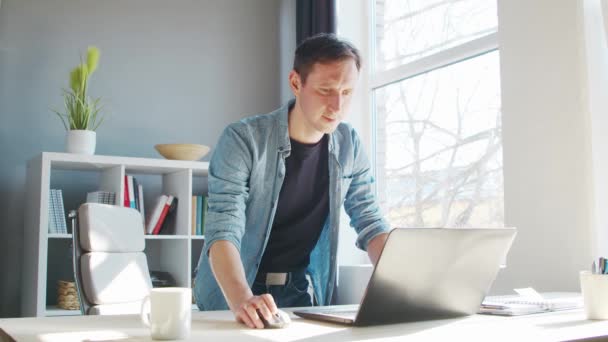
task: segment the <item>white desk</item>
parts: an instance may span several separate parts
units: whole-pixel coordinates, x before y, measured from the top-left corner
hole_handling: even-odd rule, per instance
[[[515,317],[505,317],[478,315],[456,319],[430,321],[360,328],[355,328],[301,319],[292,315],[293,321],[287,328],[275,330],[253,330],[235,322],[230,311],[210,312],[193,312],[192,331],[189,341],[219,341],[223,342],[240,341],[329,341],[333,342],[362,340],[367,341],[436,341],[459,340],[516,341],[560,341],[602,336],[608,336],[608,321],[587,321],[582,310],[575,310]],[[140,323],[139,316],[72,316],[60,317],[0,319],[0,328],[17,341],[67,342],[72,341],[149,341],[150,337],[147,329]],[[6,336],[0,332],[0,341],[5,342]]]

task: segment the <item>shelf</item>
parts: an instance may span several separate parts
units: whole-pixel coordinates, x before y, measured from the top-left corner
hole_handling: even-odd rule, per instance
[[[80,310],[67,310],[56,307],[58,306],[52,305],[47,305],[45,315],[48,316],[77,316],[81,315],[81,314]]]
[[[26,202],[34,204],[27,207],[24,216],[24,250],[22,280],[22,315],[27,316],[61,316],[80,315],[80,310],[64,310],[57,307],[54,300],[56,281],[72,275],[72,234],[48,233],[48,223],[52,218],[49,214],[50,200],[50,189],[63,189],[65,208],[78,208],[86,193],[92,191],[115,192],[118,203],[124,202],[124,176],[131,175],[140,177],[139,182],[147,190],[144,195],[148,210],[152,210],[154,199],[160,194],[170,194],[181,200],[166,235],[145,235],[145,253],[149,268],[170,273],[180,287],[191,286],[193,272],[205,243],[204,236],[191,235],[192,218],[191,197],[194,193],[207,193],[208,162],[169,160],[158,158],[142,158],[115,156],[85,155],[65,153],[44,152],[28,161],[26,183]]]
[[[70,239],[72,238],[72,234],[65,234],[49,233],[48,236],[49,239]]]
[[[179,239],[188,239],[188,235],[145,235],[145,238],[153,240],[154,239],[162,240],[164,239],[168,240]],[[70,239],[72,238],[72,234],[60,234],[52,233],[54,234],[49,233],[48,236],[49,239]],[[203,240],[205,239],[204,235],[202,236],[194,235],[189,237],[193,240]]]
[[[208,176],[208,162],[188,161],[147,158],[123,157],[113,156],[91,155],[49,152],[43,152],[41,155],[43,159],[47,159],[52,163],[52,167],[57,169],[74,170],[100,170],[110,168],[119,165],[125,165],[130,173],[153,174],[163,174],[186,169],[191,169],[194,176]]]
[[[188,236],[186,235],[145,235],[145,238],[151,240],[171,240],[188,239]]]

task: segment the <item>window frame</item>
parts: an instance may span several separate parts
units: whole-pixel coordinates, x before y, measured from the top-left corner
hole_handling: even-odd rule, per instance
[[[368,13],[368,29],[369,73],[365,91],[368,100],[371,117],[370,148],[371,156],[370,160],[373,177],[378,181],[378,143],[378,118],[375,93],[377,89],[415,77],[442,68],[472,59],[479,56],[499,50],[498,24],[493,32],[481,36],[466,42],[417,59],[392,68],[381,71],[376,71],[376,1],[372,0],[367,7]],[[375,182],[373,187],[375,196],[378,197],[378,182]]]

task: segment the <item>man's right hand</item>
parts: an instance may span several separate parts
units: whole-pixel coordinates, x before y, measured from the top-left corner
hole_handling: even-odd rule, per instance
[[[240,302],[240,303],[234,306],[233,312],[237,321],[246,324],[248,327],[261,329],[265,327],[260,317],[259,314],[263,315],[266,320],[270,321],[273,315],[277,313],[277,308],[273,298],[270,294],[264,294],[257,296],[253,295]]]
[[[215,277],[226,299],[228,305],[237,320],[245,324],[251,328],[263,328],[264,326],[256,310],[259,310],[262,315],[268,320],[272,320],[272,315],[277,313],[277,308],[273,298],[270,294],[265,294],[258,296],[253,295],[250,288],[247,283],[243,267],[238,250],[230,241],[220,240],[212,244],[209,251],[210,264]]]

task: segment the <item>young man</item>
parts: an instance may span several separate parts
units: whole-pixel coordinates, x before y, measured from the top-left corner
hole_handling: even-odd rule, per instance
[[[361,62],[359,52],[351,45],[328,33],[307,39],[296,48],[293,70],[289,73],[289,84],[296,98],[285,106],[269,114],[246,118],[227,127],[220,138],[210,163],[208,183],[209,195],[205,232],[206,240],[199,264],[195,287],[196,302],[201,310],[220,310],[230,308],[238,321],[252,328],[263,328],[259,313],[268,319],[279,307],[312,306],[306,274],[311,277],[315,302],[321,305],[330,305],[336,279],[336,263],[340,209],[343,204],[358,235],[356,246],[367,251],[372,262],[376,262],[386,239],[389,226],[380,213],[372,191],[373,180],[369,163],[356,132],[348,125],[341,122],[346,115],[353,91],[358,79]]]

